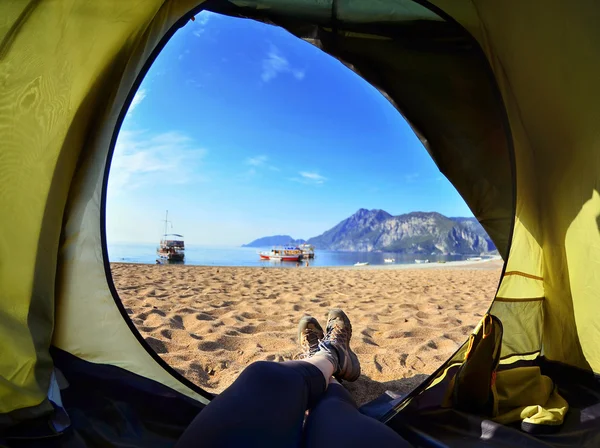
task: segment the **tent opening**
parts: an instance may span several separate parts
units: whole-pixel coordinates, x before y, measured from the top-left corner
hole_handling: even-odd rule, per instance
[[[112,281],[128,316],[147,345],[176,371],[209,393],[220,393],[248,364],[260,360],[281,361],[295,359],[299,353],[296,332],[297,321],[307,313],[325,322],[329,308],[342,307],[354,321],[354,347],[362,362],[363,376],[348,387],[361,405],[389,390],[398,395],[410,392],[458,349],[487,310],[498,284],[503,263],[493,242],[453,186],[439,170],[408,123],[386,97],[337,60],[279,27],[203,11],[175,33],[148,71],[134,97],[119,134],[111,161],[106,203],[106,238]]]

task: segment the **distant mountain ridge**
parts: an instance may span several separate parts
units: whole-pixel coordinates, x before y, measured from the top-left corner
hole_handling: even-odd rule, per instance
[[[437,212],[415,212],[394,216],[382,210],[373,210],[359,209],[356,213],[322,234],[309,239],[308,243],[320,249],[343,251],[386,251],[410,254],[478,254],[495,252],[496,248],[484,229],[475,218],[449,218]]]
[[[301,239],[295,239],[288,235],[274,235],[260,238],[253,241],[247,244],[242,245],[242,247],[255,247],[259,248],[266,247],[276,246],[297,245],[305,243],[305,240]]]
[[[314,245],[317,249],[343,251],[385,251],[409,254],[452,254],[467,255],[496,253],[496,247],[476,218],[454,217],[450,218],[436,212],[415,212],[394,216],[381,209],[368,210],[362,208],[321,235],[308,239],[307,243]],[[262,247],[304,243],[304,240],[296,240],[286,234],[257,239],[243,247]]]

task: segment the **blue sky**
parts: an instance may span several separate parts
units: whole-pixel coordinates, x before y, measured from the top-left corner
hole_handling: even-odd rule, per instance
[[[107,234],[109,242],[157,242],[161,234],[161,221],[167,208],[173,223],[172,231],[184,234],[189,244],[238,245],[266,235],[287,234],[299,239],[318,235],[361,208],[381,208],[395,215],[415,211],[437,211],[448,216],[473,216],[462,199],[440,172],[403,118],[376,89],[324,52],[278,28],[251,21],[202,13],[175,34],[156,60],[137,93],[119,135],[110,172],[107,208]]]

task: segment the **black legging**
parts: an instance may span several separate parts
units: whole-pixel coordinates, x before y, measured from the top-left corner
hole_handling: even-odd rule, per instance
[[[211,402],[193,421],[179,440],[176,448],[207,447],[301,447],[362,447],[366,446],[395,447],[409,446],[407,442],[390,428],[378,421],[360,413],[348,392],[340,385],[333,383],[326,389],[326,382],[320,370],[311,364],[301,361],[292,361],[281,363],[260,361],[248,366],[233,384]],[[309,408],[309,416],[304,426],[305,412]]]

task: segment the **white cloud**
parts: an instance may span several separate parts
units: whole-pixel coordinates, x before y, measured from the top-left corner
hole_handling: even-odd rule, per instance
[[[326,179],[325,177],[313,172],[301,172],[299,173],[303,178],[319,183],[323,183]]]
[[[257,155],[259,156],[249,157],[245,159],[245,164],[255,167],[246,172],[251,176],[257,174],[257,170],[254,168],[260,168],[267,169],[273,171],[281,171],[278,167],[271,165],[267,163],[269,159],[266,155]]]
[[[246,164],[253,166],[261,166],[265,164],[265,163],[268,159],[268,157],[264,155],[259,155],[259,156],[247,158],[246,160]]]
[[[133,112],[134,109],[143,101],[147,94],[147,93],[146,89],[139,89],[134,96],[134,97],[129,107],[128,112],[129,113]]]
[[[205,149],[197,147],[192,139],[184,134],[175,131],[152,135],[145,132],[122,131],[119,135],[116,145],[110,169],[109,190],[114,193],[124,190],[130,190],[146,185],[169,184],[184,184],[196,181],[202,181],[206,180],[199,172],[202,160],[206,153]]]
[[[327,178],[315,172],[301,171],[303,172],[299,172],[300,178],[291,178],[290,180],[306,184],[319,185],[323,184],[327,179]]]
[[[195,29],[192,32],[193,35],[197,37],[202,37],[205,31],[205,27],[211,18],[217,14],[207,11],[203,11],[195,17],[194,26]]]
[[[266,58],[262,62],[262,69],[261,78],[265,83],[270,81],[275,78],[280,74],[291,74],[298,80],[302,80],[305,76],[305,71],[293,67],[285,56],[283,56],[277,47],[272,44]]]
[[[196,17],[196,21],[199,25],[203,26],[207,24],[211,17],[215,16],[216,14],[206,10],[204,11],[203,11]]]

